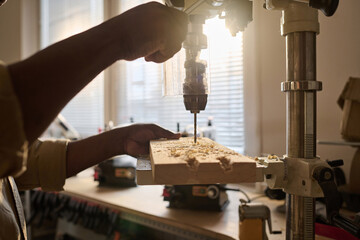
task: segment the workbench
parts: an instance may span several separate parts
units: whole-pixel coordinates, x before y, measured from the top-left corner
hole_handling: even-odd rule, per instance
[[[177,239],[220,239],[229,240],[238,239],[239,214],[238,214],[239,198],[246,198],[239,192],[227,191],[230,203],[223,212],[219,212],[199,211],[167,208],[168,202],[163,201],[162,192],[164,187],[159,185],[147,186],[139,186],[132,188],[116,188],[98,187],[98,183],[93,180],[91,169],[74,177],[70,178],[66,181],[64,194],[104,206],[119,212],[120,217],[132,222],[172,234],[180,237]],[[267,205],[272,211],[272,222],[273,230],[281,230],[283,234],[275,235],[268,234],[269,240],[285,239],[285,214],[278,213],[275,209],[277,206],[282,205],[285,201],[271,200],[264,196],[256,199],[255,202],[261,202]],[[261,193],[255,193],[255,184],[246,184],[242,185],[230,185],[234,188],[240,188],[245,191],[251,198],[261,196]],[[68,229],[70,226],[63,226],[62,229]],[[76,231],[76,229],[72,225],[72,231]],[[60,223],[65,225],[64,221]]]

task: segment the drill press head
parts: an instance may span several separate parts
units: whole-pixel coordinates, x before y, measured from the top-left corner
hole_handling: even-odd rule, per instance
[[[186,77],[185,81],[183,85],[183,91],[184,103],[186,110],[188,110],[192,113],[198,113],[206,108],[207,100],[207,95],[208,91],[206,75],[206,61],[200,61],[188,60],[185,63]]]
[[[196,114],[205,109],[207,103],[208,87],[208,83],[206,75],[207,62],[200,59],[201,50],[207,48],[207,38],[203,31],[203,26],[207,18],[211,18],[217,15],[221,18],[225,19],[226,25],[229,29],[232,35],[236,35],[236,32],[243,31],[245,27],[252,19],[252,1],[248,0],[165,0],[167,5],[183,11],[189,15],[189,20],[187,37],[183,44],[186,54],[184,66],[186,74],[182,87],[182,91],[185,108],[194,114],[194,140],[196,143],[196,137],[197,121]],[[166,72],[174,72],[174,70],[166,67]],[[167,89],[167,85],[172,86],[165,79],[165,89]]]
[[[183,85],[183,91],[184,103],[186,110],[188,110],[192,113],[198,113],[205,109],[207,103],[208,85],[207,81],[206,72],[207,62],[204,60],[200,60],[200,55],[201,49],[207,48],[207,37],[203,33],[203,25],[205,22],[205,17],[202,15],[190,15],[189,18],[190,21],[189,26],[189,31],[186,39],[184,43],[184,47],[186,51],[186,59],[184,65],[186,72],[186,76]]]
[[[200,60],[200,55],[201,49],[207,48],[207,37],[203,33],[203,25],[205,22],[205,15],[190,15],[189,18],[190,22],[189,24],[187,37],[184,43],[184,47],[186,51],[186,59],[184,65],[186,71],[186,75],[183,86],[183,92],[184,102],[185,108],[194,114],[194,141],[196,144],[197,134],[197,121],[196,114],[205,109],[207,101],[208,87],[206,75],[206,71],[207,63],[205,60]]]

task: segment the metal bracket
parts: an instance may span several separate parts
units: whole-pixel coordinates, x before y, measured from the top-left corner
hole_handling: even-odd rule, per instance
[[[324,161],[317,158],[310,159],[300,158],[292,158],[285,156],[281,158],[271,155],[267,157],[260,157],[256,158],[258,166],[257,167],[257,181],[263,181],[265,175],[265,180],[268,186],[272,189],[283,189],[287,193],[294,194],[305,197],[311,197],[315,198],[324,196],[322,189],[318,182],[314,177],[314,171],[320,167],[324,167],[329,168],[329,165]]]
[[[264,181],[264,175],[268,186],[272,189],[280,189],[284,187],[285,186],[286,172],[287,172],[285,169],[286,167],[282,158],[281,160],[278,156],[274,155],[270,155],[267,157],[258,157],[254,159],[257,161],[257,181],[260,182]]]

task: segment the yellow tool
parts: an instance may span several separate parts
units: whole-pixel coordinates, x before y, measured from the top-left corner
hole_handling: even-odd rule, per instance
[[[248,203],[241,199],[241,204],[239,207],[239,239],[246,240],[268,240],[265,227],[267,220],[270,234],[281,234],[281,231],[272,231],[271,216],[270,209],[265,205],[258,203]]]

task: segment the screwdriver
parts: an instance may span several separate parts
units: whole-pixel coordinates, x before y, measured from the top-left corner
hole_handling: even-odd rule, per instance
[[[197,116],[195,111],[194,116],[194,143],[198,142],[197,141]]]

